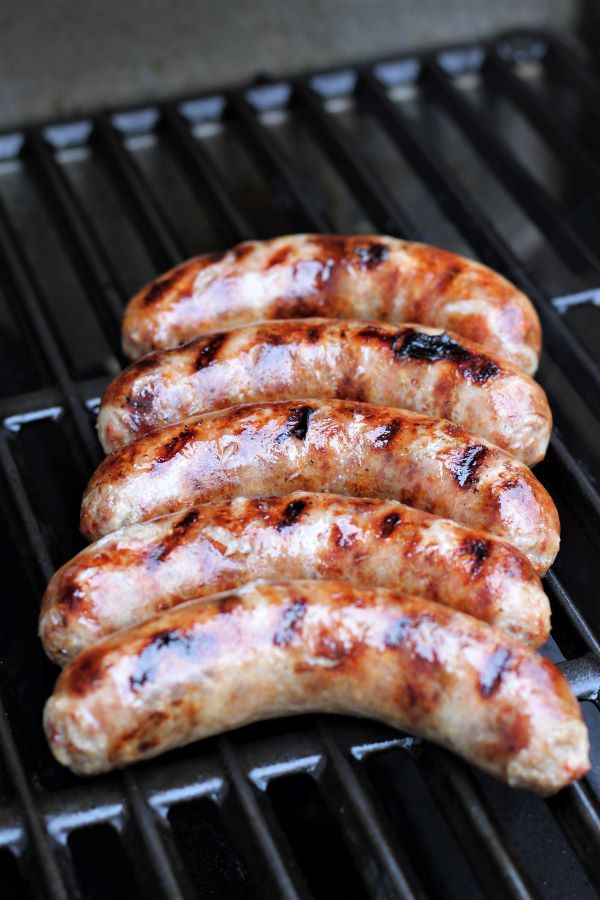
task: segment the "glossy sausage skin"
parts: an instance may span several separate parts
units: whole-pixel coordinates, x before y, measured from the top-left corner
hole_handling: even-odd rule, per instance
[[[523,550],[539,573],[551,565],[559,546],[559,520],[552,500],[527,467],[515,458],[450,422],[396,409],[342,401],[301,400],[242,405],[184,421],[149,434],[107,457],[90,480],[82,502],[81,531],[91,540],[122,527],[201,502],[232,497],[288,493],[295,490],[322,491],[370,497],[387,497],[502,537]]]
[[[190,599],[234,588],[260,577],[272,580],[341,578],[362,585],[388,587],[449,605],[498,627],[534,646],[543,644],[549,635],[550,604],[528,559],[511,545],[487,533],[473,530],[392,501],[298,492],[285,497],[241,498],[198,505],[184,511],[117,531],[85,549],[53,575],[44,596],[40,620],[40,634],[47,654],[60,665],[103,636],[150,618],[154,614]]]
[[[94,774],[156,755],[166,750],[261,719],[317,711],[369,716],[439,743],[512,785],[550,794],[589,771],[587,732],[577,703],[564,679],[550,662],[493,627],[443,606],[385,589],[360,589],[343,582],[294,581],[280,584],[255,583],[234,592],[184,604],[143,623],[102,640],[76,657],[64,670],[45,709],[44,726],[55,757],[79,774]]]
[[[154,352],[128,367],[105,390],[98,421],[100,440],[107,453],[155,429],[190,416],[244,402],[267,401],[308,396],[326,399],[335,397],[409,409],[450,420],[510,452],[531,466],[544,458],[553,421],[544,391],[529,376],[477,345],[443,331],[416,325],[399,326],[325,319],[306,319],[268,322],[203,336],[181,347]]]
[[[211,253],[188,260],[144,287],[128,304],[123,323],[123,350],[132,360],[151,350],[175,346],[203,333],[263,320],[318,316],[393,322],[415,322],[447,329],[476,342],[532,374],[537,367],[541,344],[539,319],[530,301],[517,288],[497,273],[477,263],[441,249],[382,236],[295,235],[261,242],[247,242],[223,253]]]

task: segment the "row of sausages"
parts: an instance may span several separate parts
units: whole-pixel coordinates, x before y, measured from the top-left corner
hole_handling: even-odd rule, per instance
[[[123,327],[123,349],[135,361],[106,388],[97,425],[107,457],[89,482],[82,502],[81,531],[92,543],[55,574],[43,598],[39,630],[48,655],[66,667],[45,710],[45,728],[55,757],[83,775],[103,771],[260,718],[318,709],[372,716],[438,742],[508,782],[550,794],[589,769],[587,735],[577,703],[560,674],[534,651],[549,635],[550,611],[540,580],[559,550],[559,520],[552,499],[528,468],[544,457],[553,423],[545,395],[533,378],[540,352],[540,324],[528,299],[490,269],[443,251],[386,237],[298,236],[248,244],[188,261],[144,288],[127,306]]]

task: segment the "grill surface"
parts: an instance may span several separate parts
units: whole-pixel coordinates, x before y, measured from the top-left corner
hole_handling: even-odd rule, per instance
[[[0,631],[0,881],[3,897],[247,897],[502,897],[593,898],[600,886],[600,781],[596,773],[548,802],[501,786],[444,752],[370,723],[309,717],[268,723],[192,746],[126,772],[83,782],[53,763],[41,730],[41,710],[58,672],[44,657],[36,635],[39,598],[49,574],[82,546],[77,530],[79,496],[101,453],[92,427],[100,391],[119,367],[118,330],[123,303],[144,281],[191,253],[221,248],[239,240],[301,230],[360,232],[373,230],[436,243],[479,258],[513,280],[532,297],[543,322],[546,349],[539,375],[555,413],[556,426],[547,459],[536,471],[559,505],[563,526],[563,549],[545,584],[553,606],[553,638],[545,649],[562,667],[583,704],[597,764],[600,750],[600,652],[596,573],[600,564],[600,495],[593,478],[600,470],[600,147],[600,88],[593,71],[550,35],[518,34],[494,42],[272,83],[0,135],[0,485],[5,624]]]

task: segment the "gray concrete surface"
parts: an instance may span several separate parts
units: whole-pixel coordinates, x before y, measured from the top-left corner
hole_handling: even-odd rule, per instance
[[[546,26],[573,30],[581,9],[577,0],[251,0],[58,0],[0,0],[0,127],[112,105],[131,103],[232,83],[262,73],[275,74],[363,60],[408,49],[486,36],[502,30],[530,26]]]

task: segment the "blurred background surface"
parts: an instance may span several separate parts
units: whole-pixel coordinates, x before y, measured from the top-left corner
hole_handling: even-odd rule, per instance
[[[0,7],[0,127],[7,127],[36,119],[67,115],[111,105],[135,103],[237,82],[262,74],[274,75],[371,59],[388,54],[495,35],[506,29],[548,27],[586,39],[596,33],[590,27],[600,3],[577,0],[278,0],[92,0],[74,3],[69,0],[2,0]]]

